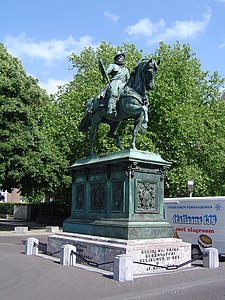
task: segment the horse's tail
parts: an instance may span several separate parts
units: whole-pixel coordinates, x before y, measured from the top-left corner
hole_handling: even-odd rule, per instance
[[[82,132],[88,131],[87,130],[91,124],[90,117],[90,115],[89,114],[85,114],[80,123],[78,127],[78,130]]]
[[[78,125],[78,130],[82,132],[88,131],[87,130],[91,124],[90,115],[92,113],[93,109],[93,101],[94,99],[92,98],[88,100],[87,101],[85,107],[84,117],[83,117],[79,126]]]

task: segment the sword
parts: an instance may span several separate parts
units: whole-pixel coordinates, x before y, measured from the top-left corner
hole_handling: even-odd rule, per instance
[[[105,77],[111,89],[111,86],[109,78],[107,74],[103,63],[101,58],[99,58],[99,69],[104,79]]]

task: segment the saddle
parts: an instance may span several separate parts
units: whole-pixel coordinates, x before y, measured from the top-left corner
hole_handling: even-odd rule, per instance
[[[142,105],[148,105],[148,99],[146,94],[145,97],[141,97],[134,89],[128,86],[125,86],[121,92],[120,95],[120,97],[129,97],[129,96],[134,98],[138,100],[138,102]],[[97,98],[99,101],[100,102],[96,103],[98,105],[99,103],[99,106],[106,106],[108,105],[108,101],[110,96],[109,95],[108,90],[106,90],[100,95],[101,97],[101,99]],[[97,108],[96,106],[95,108]]]
[[[137,93],[134,89],[128,86],[125,86],[121,93],[120,97],[125,96],[127,97],[128,96],[132,97],[138,100],[141,105],[147,105],[148,103],[148,99],[146,94],[145,97],[143,97]]]

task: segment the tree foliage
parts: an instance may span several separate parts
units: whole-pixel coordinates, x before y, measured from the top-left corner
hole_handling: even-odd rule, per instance
[[[8,54],[4,46],[0,43],[0,135],[1,139],[0,146],[0,185],[2,189],[20,188],[22,195],[31,195],[35,197],[39,194],[50,194],[58,188],[61,184],[66,165],[63,157],[54,142],[46,133],[45,128],[48,119],[47,112],[51,111],[49,98],[45,92],[38,86],[38,82],[30,76],[27,76],[19,61],[15,58]]]
[[[149,128],[153,142],[164,158],[172,162],[172,166],[168,172],[168,178],[166,186],[166,194],[169,196],[183,196],[187,195],[187,179],[194,179],[195,183],[195,195],[203,196],[212,195],[220,195],[225,194],[224,176],[225,154],[225,126],[224,122],[225,118],[225,103],[220,97],[221,89],[224,85],[224,79],[220,78],[217,72],[210,75],[209,72],[201,70],[201,66],[199,61],[188,45],[181,46],[178,42],[172,47],[162,43],[156,53],[161,59],[161,63],[157,78],[157,84],[155,89],[151,95],[152,118],[149,124]]]

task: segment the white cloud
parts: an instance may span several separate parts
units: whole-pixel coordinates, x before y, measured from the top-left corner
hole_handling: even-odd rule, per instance
[[[86,47],[91,46],[95,47],[96,45],[93,44],[93,38],[89,36],[82,36],[79,40],[75,40],[72,36],[70,36],[64,40],[59,40],[53,39],[46,41],[41,41],[43,40],[36,41],[33,39],[28,37],[24,34],[22,34],[18,37],[10,37],[12,36],[7,37],[4,43],[8,51],[13,55],[17,57],[22,58],[23,56],[27,56],[33,59],[39,58],[45,60],[46,64],[50,64],[57,60],[62,60],[73,52],[78,53]]]
[[[40,64],[41,67],[43,63],[43,67],[40,76],[44,75],[46,79],[46,75],[50,74],[50,68],[57,67],[67,59],[67,57],[73,53],[79,54],[85,47],[97,47],[97,44],[93,44],[93,38],[87,35],[82,37],[77,41],[72,35],[63,40],[52,39],[46,41],[33,39],[24,34],[22,34],[17,37],[10,36],[6,38],[4,44],[8,52],[14,56],[19,58],[23,62],[29,65],[30,64],[26,61],[30,59],[34,64]],[[34,77],[39,77],[39,85],[49,93],[47,94],[55,94],[58,90],[58,86],[61,86],[69,82],[72,79],[66,80],[58,80],[50,78],[45,83],[37,74],[37,69],[36,72],[29,70],[29,73],[36,73],[36,75],[30,75]],[[43,62],[38,60],[43,60]]]
[[[143,18],[145,19],[142,19],[137,23],[133,25],[127,27],[125,31],[126,32],[130,35],[138,36],[141,35],[148,37],[150,37],[157,33],[164,28],[165,25],[163,20],[162,19],[158,22],[157,23],[153,23],[147,18]]]
[[[105,11],[104,14],[105,17],[111,21],[116,23],[119,19],[119,16],[114,14],[113,13],[109,11]]]
[[[137,37],[142,35],[148,38],[148,43],[153,44],[157,43],[162,40],[186,39],[194,38],[198,36],[199,34],[203,32],[209,23],[211,18],[211,9],[207,8],[206,12],[202,14],[202,19],[197,21],[191,20],[179,21],[175,21],[170,27],[166,27],[166,22],[162,19],[155,23],[151,22],[151,20],[147,18],[142,19],[137,23],[126,28],[125,32],[126,32],[131,36]]]
[[[49,95],[51,94],[55,94],[58,90],[59,86],[61,86],[68,83],[68,79],[66,82],[66,80],[62,80],[48,79],[47,83],[44,83],[39,81],[39,86],[44,89],[46,90]]]
[[[224,48],[225,47],[225,43],[223,43],[218,46],[220,48]]]

